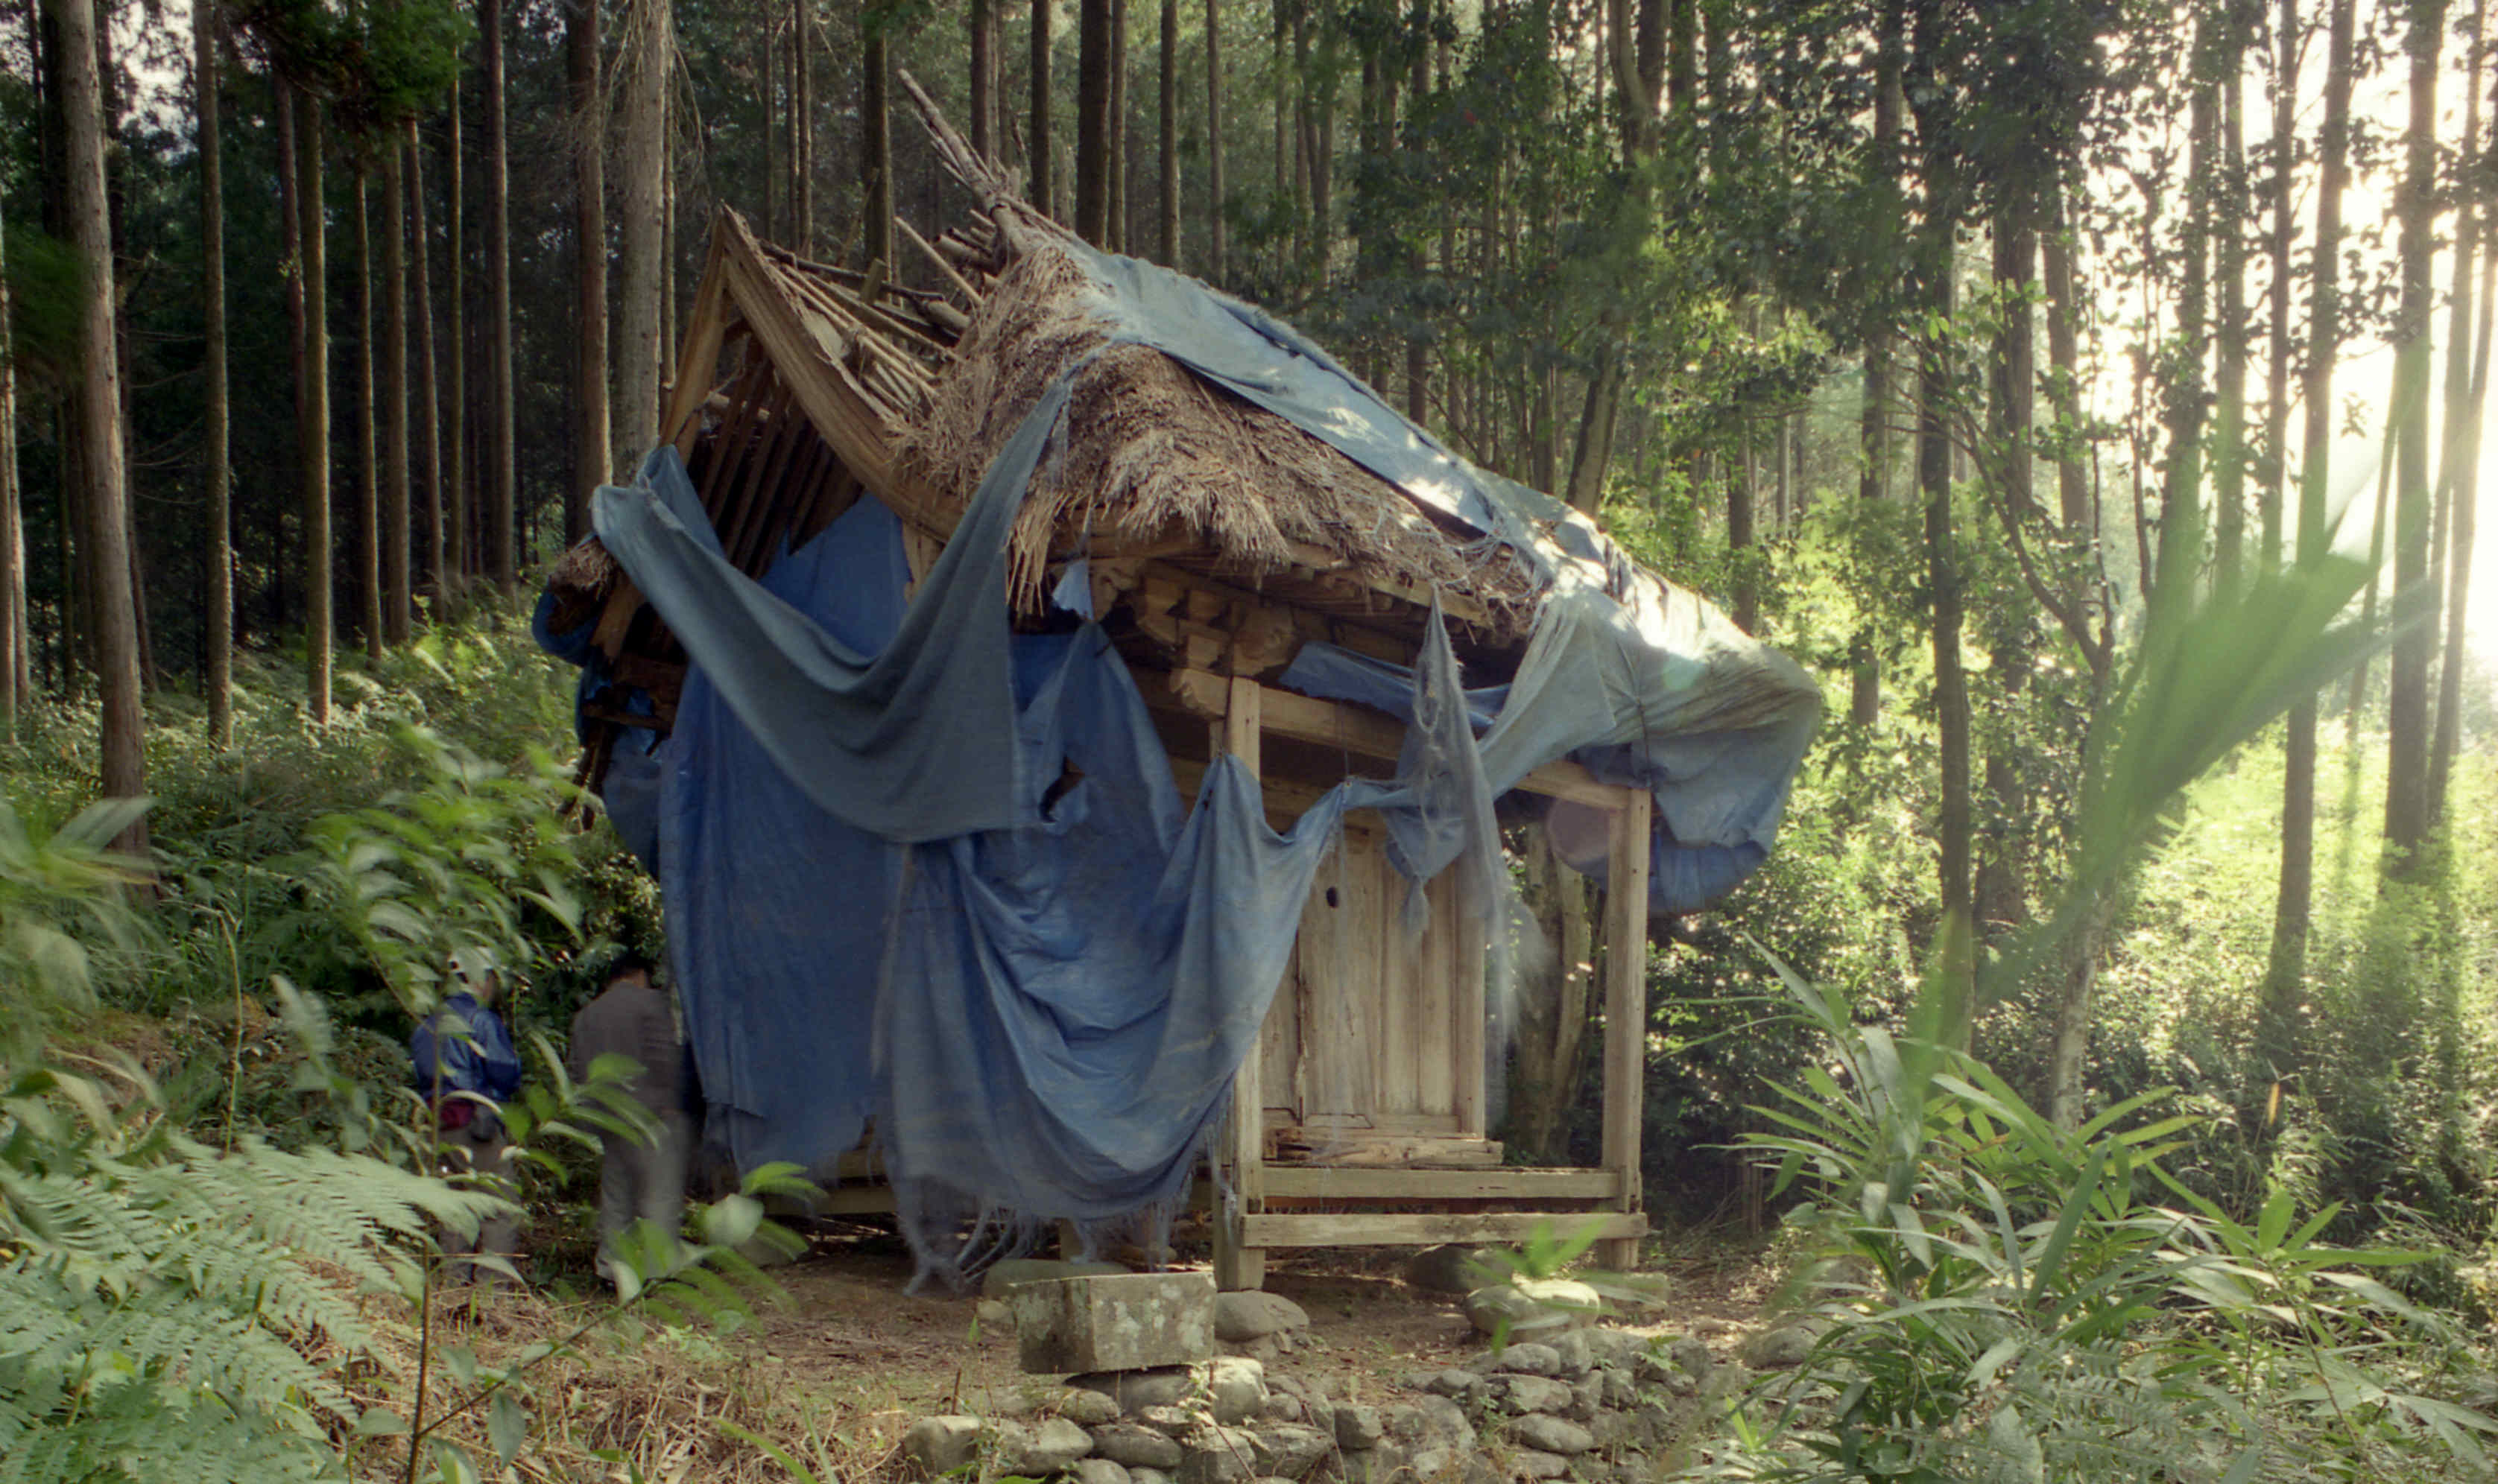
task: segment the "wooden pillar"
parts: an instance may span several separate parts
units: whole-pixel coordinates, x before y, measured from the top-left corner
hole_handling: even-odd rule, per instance
[[[1231,1198],[1229,1208],[1215,1211],[1215,1269],[1219,1288],[1227,1291],[1262,1288],[1265,1275],[1265,1249],[1243,1246],[1241,1221],[1264,1207],[1264,1096],[1260,1041],[1254,1038],[1234,1081],[1231,1106],[1215,1151]],[[1233,755],[1256,776],[1261,769],[1261,688],[1252,678],[1235,677],[1229,679],[1224,715],[1212,725],[1214,751]]]
[[[1453,1007],[1455,1021],[1453,1042],[1456,1132],[1461,1137],[1487,1137],[1489,1132],[1487,1117],[1486,975],[1490,917],[1489,904],[1476,900],[1477,891],[1469,886],[1452,894],[1459,910],[1447,930],[1455,934]]]
[[[1646,968],[1650,863],[1651,797],[1644,791],[1626,791],[1623,806],[1613,814],[1605,905],[1605,1036],[1603,1054],[1602,1164],[1621,1180],[1616,1209],[1628,1213],[1642,1209],[1641,1142],[1647,1024]],[[1596,1246],[1600,1265],[1625,1271],[1637,1266],[1640,1243],[1637,1238],[1606,1239]]]

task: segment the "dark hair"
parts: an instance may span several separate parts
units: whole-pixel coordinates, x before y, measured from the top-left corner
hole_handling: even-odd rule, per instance
[[[616,956],[607,966],[605,977],[607,983],[612,983],[638,973],[655,981],[657,977],[656,965],[651,960],[637,951],[627,949]]]

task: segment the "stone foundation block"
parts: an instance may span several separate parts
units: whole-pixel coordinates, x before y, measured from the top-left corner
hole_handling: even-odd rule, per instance
[[[1027,1373],[1052,1374],[1137,1370],[1201,1361],[1214,1354],[1212,1310],[1216,1288],[1210,1273],[1159,1274],[1077,1277],[1022,1283],[1008,1290],[1008,1301],[1014,1311],[1022,1367]]]

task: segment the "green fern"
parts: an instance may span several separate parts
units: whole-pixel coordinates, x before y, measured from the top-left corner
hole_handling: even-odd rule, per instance
[[[361,1421],[338,1366],[371,1347],[356,1293],[406,1294],[416,1269],[399,1252],[436,1223],[471,1229],[496,1202],[372,1159],[317,1150],[293,1153],[249,1141],[222,1153],[173,1132],[152,1083],[133,1065],[108,1063],[112,1089],[72,1072],[44,1038],[47,1012],[90,1001],[98,949],[125,963],[142,933],[107,890],[119,868],[99,847],[128,812],[92,812],[49,836],[0,808],[0,995],[17,1011],[0,1047],[0,1482],[320,1479],[344,1476],[332,1433]]]

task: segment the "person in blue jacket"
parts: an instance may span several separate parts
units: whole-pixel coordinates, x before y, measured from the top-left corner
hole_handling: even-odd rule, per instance
[[[412,1079],[431,1109],[446,1172],[488,1175],[482,1185],[509,1199],[516,1198],[508,1134],[498,1110],[518,1092],[524,1066],[496,1006],[504,989],[501,975],[473,952],[453,957],[449,966],[456,989],[412,1033],[409,1044]],[[447,1229],[440,1237],[443,1252],[456,1258],[481,1253],[512,1258],[518,1249],[518,1215],[515,1210],[484,1220],[474,1238]],[[473,1274],[472,1264],[452,1264],[451,1272]],[[490,1280],[500,1276],[487,1269]]]

